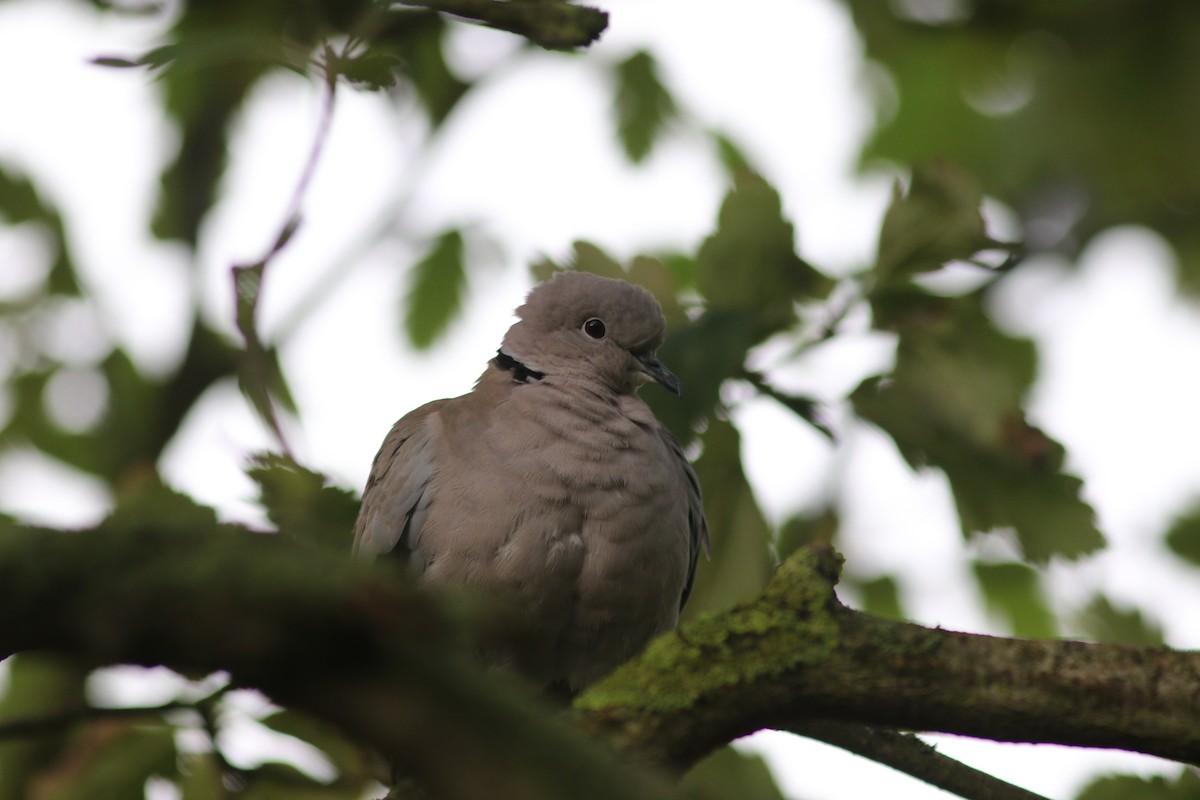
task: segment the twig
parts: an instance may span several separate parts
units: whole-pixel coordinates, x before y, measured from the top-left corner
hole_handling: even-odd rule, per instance
[[[179,701],[173,701],[162,705],[139,707],[86,707],[35,717],[0,722],[0,739],[12,739],[51,735],[80,722],[97,719],[154,716],[177,710],[196,710],[192,704]]]
[[[323,58],[324,86],[320,116],[307,159],[292,194],[279,230],[265,254],[253,264],[232,266],[236,305],[236,323],[245,343],[245,372],[243,376],[243,389],[285,453],[292,454],[279,421],[270,385],[275,372],[272,360],[258,333],[257,315],[262,283],[268,264],[289,242],[301,223],[301,206],[327,141],[335,104],[338,75],[332,66],[339,57],[326,45]]]
[[[211,709],[217,700],[233,688],[231,685],[224,685],[202,698],[194,701],[174,701],[152,706],[97,707],[88,706],[35,717],[0,722],[0,739],[23,738],[54,734],[69,726],[82,722],[95,719],[124,718],[146,716],[157,716],[174,711],[184,710],[198,712],[205,721],[212,716]]]
[[[803,721],[786,726],[789,732],[829,744],[884,765],[967,800],[1048,800],[1043,796],[1014,785],[962,763],[941,753],[933,746],[910,734],[860,725],[828,721]]]
[[[607,26],[608,14],[592,7],[572,5],[558,0],[523,0],[519,2],[497,2],[493,0],[400,0],[394,5],[424,8],[479,22],[490,27],[520,35],[546,49],[572,49],[588,46],[597,39]]]

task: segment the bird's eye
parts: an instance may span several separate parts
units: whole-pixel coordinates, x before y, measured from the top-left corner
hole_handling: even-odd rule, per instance
[[[583,323],[582,330],[590,337],[598,340],[603,338],[606,334],[606,327],[604,322],[598,318],[590,318]]]

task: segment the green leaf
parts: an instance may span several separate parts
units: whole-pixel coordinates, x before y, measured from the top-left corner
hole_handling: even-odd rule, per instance
[[[116,507],[102,525],[105,530],[144,530],[192,532],[214,529],[217,524],[217,516],[214,509],[200,504],[188,496],[165,485],[157,473],[146,471],[134,476],[122,486],[116,498]]]
[[[452,228],[441,235],[422,259],[413,268],[412,284],[406,299],[405,331],[410,341],[419,349],[427,349],[444,333],[461,306],[465,285],[464,241],[461,231]]]
[[[1105,542],[1094,521],[1094,512],[1080,496],[1081,480],[1062,472],[1063,447],[1027,421],[1020,403],[1034,375],[1034,349],[1030,342],[1002,334],[985,316],[979,295],[949,299],[913,294],[889,309],[890,324],[899,334],[896,365],[890,377],[865,381],[851,396],[856,412],[889,433],[908,462],[915,467],[931,465],[944,469],[953,491],[964,534],[1012,528],[1026,557],[1041,563],[1054,556],[1073,558],[1096,550]]]
[[[272,713],[259,721],[267,727],[280,733],[297,738],[314,746],[328,757],[344,780],[350,778],[366,781],[372,777],[375,760],[361,747],[348,740],[336,727],[310,716],[286,709]]]
[[[1197,117],[1195,85],[1200,71],[1200,54],[1191,35],[1199,21],[1194,4],[1171,5],[1169,13],[1146,14],[1138,4],[1026,3],[1009,5],[1002,15],[984,3],[940,4],[960,14],[953,24],[925,23],[902,12],[919,4],[846,0],[870,60],[888,72],[887,89],[879,124],[864,152],[861,163],[919,163],[938,156],[953,159],[979,177],[988,194],[1019,212],[1028,230],[1042,233],[1038,245],[1068,258],[1098,232],[1119,225],[1144,225],[1165,235],[1178,249],[1195,249],[1200,242],[1194,211],[1200,204],[1200,156],[1193,147]],[[1184,259],[1185,285],[1200,286],[1200,259]]]
[[[303,544],[348,555],[350,551],[350,536],[357,515],[359,503],[352,493],[329,484],[325,475],[305,468],[286,455],[261,453],[254,456],[246,474],[259,485],[261,502],[271,520],[282,533]]]
[[[576,270],[614,279],[628,280],[628,274],[622,265],[599,246],[586,241],[575,241],[573,245],[573,253],[569,263],[570,267]]]
[[[727,175],[735,179],[741,176],[759,173],[748,156],[738,143],[728,135],[718,130],[710,130],[708,134],[716,149],[718,158]]]
[[[1183,515],[1176,518],[1166,535],[1165,541],[1170,550],[1183,559],[1195,565],[1200,566],[1200,504]]]
[[[737,430],[727,421],[713,419],[702,437],[703,451],[694,466],[703,491],[707,521],[712,539],[712,561],[701,558],[692,596],[685,611],[689,615],[727,608],[760,592],[772,574],[776,562],[771,552],[772,533],[759,507],[743,471],[740,456],[740,439]]]
[[[1058,635],[1055,617],[1048,607],[1037,572],[1025,564],[975,562],[972,567],[988,609],[1004,619],[1014,635],[1027,638],[1049,638]]]
[[[826,507],[817,514],[804,516],[793,516],[783,524],[776,538],[776,551],[781,562],[800,548],[816,542],[831,542],[835,541],[839,526],[839,519],[835,510],[830,507]]]
[[[1144,777],[1129,775],[1116,775],[1097,778],[1078,795],[1077,800],[1161,800],[1200,800],[1200,779],[1193,770],[1185,767],[1174,780],[1161,776]]]
[[[241,774],[246,783],[245,789],[236,795],[245,800],[276,800],[281,797],[290,800],[359,800],[363,798],[366,785],[363,781],[345,782],[339,781],[329,784],[313,779],[295,767],[285,763],[268,762]]]
[[[748,351],[755,344],[751,333],[755,317],[751,311],[710,311],[672,331],[658,351],[658,356],[681,380],[683,387],[682,398],[650,387],[643,391],[643,396],[660,420],[685,444],[692,440],[696,426],[711,415],[719,402],[721,387],[726,380],[740,374]]]
[[[160,723],[104,720],[92,723],[85,728],[84,739],[75,749],[82,764],[77,764],[78,771],[69,783],[61,784],[56,791],[48,795],[48,800],[90,800],[101,797],[116,800],[143,800],[146,781],[153,776],[173,777],[177,772],[173,727]]]
[[[778,787],[765,760],[756,754],[741,752],[730,745],[716,750],[693,767],[681,781],[679,797],[713,797],[736,798],[740,800],[784,800],[785,796]]]
[[[897,620],[906,619],[898,585],[894,576],[882,575],[871,579],[861,579],[843,576],[843,582],[848,582],[861,594],[862,610],[874,615]]]
[[[1123,609],[1115,607],[1108,598],[1098,593],[1084,610],[1079,613],[1078,622],[1090,637],[1098,641],[1146,647],[1156,647],[1163,646],[1165,642],[1161,626],[1145,618],[1140,610],[1135,608]]]
[[[181,793],[181,800],[228,800],[228,792],[223,782],[221,771],[222,767],[215,755],[209,751],[201,753],[180,753],[180,776],[178,783]]]
[[[907,193],[897,184],[881,227],[875,271],[879,282],[896,282],[917,273],[936,270],[949,261],[968,259],[980,251],[998,246],[987,234],[980,208],[983,197],[977,181],[966,171],[945,161],[935,161],[927,166],[914,170]]]
[[[443,122],[470,88],[472,84],[462,81],[450,68],[445,59],[444,40],[448,24],[438,13],[408,9],[392,9],[383,16],[384,21],[379,32],[372,37],[370,46],[364,57],[374,58],[381,69],[391,63],[390,69],[400,70],[411,84],[435,129]],[[386,75],[379,74],[378,84],[382,89]]]
[[[30,180],[6,170],[0,164],[0,222],[6,221],[12,225],[30,222],[41,224],[49,233],[55,249],[54,261],[51,265],[47,283],[51,293],[78,297],[80,291],[62,219],[57,211],[42,200],[35,186]]]
[[[677,108],[671,95],[659,78],[656,61],[649,52],[641,50],[614,66],[615,88],[615,113],[618,137],[627,156],[634,163],[641,163],[649,153],[664,129],[677,116]]]
[[[716,231],[704,241],[696,257],[696,284],[712,310],[754,312],[752,328],[755,343],[790,326],[796,321],[794,306],[800,300],[824,297],[831,285],[830,281],[797,256],[794,250],[794,228],[782,215],[782,205],[778,192],[758,176],[741,177],[721,205]]]
[[[86,705],[85,684],[87,671],[63,658],[45,653],[20,653],[8,659],[8,688],[0,700],[0,720],[9,721],[38,718],[81,708]],[[26,738],[7,738],[0,743],[0,798],[20,798],[29,796],[28,786],[32,779],[60,756],[70,739],[71,730],[65,728],[58,733]]]

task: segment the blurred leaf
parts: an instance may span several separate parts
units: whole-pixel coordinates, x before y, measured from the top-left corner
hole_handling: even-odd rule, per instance
[[[444,54],[444,39],[448,24],[438,13],[408,9],[391,9],[384,15],[382,28],[371,36],[371,46],[367,53],[380,59],[381,64],[388,59],[394,60],[396,66],[411,83],[435,128],[445,120],[471,86],[457,77],[446,62]]]
[[[410,341],[419,349],[427,349],[443,334],[461,306],[466,283],[463,237],[461,231],[452,228],[441,235],[421,261],[413,266],[412,284],[406,299],[405,330]]]
[[[240,774],[247,786],[236,796],[245,800],[276,800],[283,797],[289,800],[362,800],[366,784],[360,781],[324,783],[314,779],[290,764],[274,762],[268,762]]]
[[[8,667],[8,687],[0,701],[0,721],[38,718],[61,712],[75,710],[86,706],[85,685],[87,671],[57,656],[43,653],[21,653],[6,660]],[[69,740],[70,728],[64,728],[59,734],[26,738],[0,738],[0,798],[21,798],[30,796],[29,783],[38,773],[47,768],[61,753]]]
[[[657,63],[649,52],[641,50],[614,66],[615,86],[615,113],[618,137],[627,156],[634,163],[642,163],[666,127],[677,115],[676,105],[670,93],[659,79]]]
[[[759,508],[742,468],[740,454],[740,439],[737,431],[728,421],[713,419],[702,437],[703,451],[694,466],[702,488],[707,521],[712,538],[712,558],[707,562],[701,557],[694,589],[686,610],[688,617],[710,610],[724,609],[761,591],[772,573],[776,563],[771,552],[771,531]]]
[[[177,155],[162,175],[162,187],[152,226],[156,235],[196,246],[201,223],[215,200],[217,186],[226,166],[229,126],[261,78],[279,67],[303,74],[317,74],[311,56],[323,38],[345,31],[370,5],[364,0],[351,0],[338,4],[297,4],[276,0],[242,3],[223,0],[182,4],[165,44],[143,57],[145,64],[161,67],[159,80],[164,92],[164,108],[181,133]]]
[[[751,311],[710,311],[672,331],[658,351],[659,358],[681,379],[683,387],[682,398],[648,387],[642,394],[660,420],[686,445],[694,436],[694,428],[713,413],[719,401],[720,389],[725,380],[740,374],[747,352],[754,343],[751,332],[754,316]]]
[[[619,262],[614,259],[599,246],[587,241],[574,241],[573,246],[573,253],[569,263],[573,269],[613,279],[628,280],[628,276],[626,271]]]
[[[926,166],[914,170],[907,193],[897,184],[894,189],[892,201],[883,219],[878,246],[875,274],[879,282],[896,282],[917,273],[936,270],[951,260],[965,260],[982,250],[997,246],[987,235],[980,207],[983,197],[977,181],[966,171],[945,161],[936,161]]]
[[[1078,614],[1078,621],[1089,637],[1098,641],[1146,647],[1159,647],[1165,644],[1162,628],[1151,620],[1146,619],[1141,611],[1135,608],[1119,609],[1113,605],[1109,599],[1101,594],[1097,594],[1089,604]]]
[[[1034,374],[1034,351],[1031,342],[1002,334],[986,318],[979,295],[949,299],[913,294],[893,296],[887,316],[900,337],[894,373],[885,380],[866,380],[851,396],[857,414],[886,430],[908,462],[915,467],[931,465],[942,468],[950,481],[964,534],[1013,527],[1026,558],[1042,563],[1054,556],[1074,558],[1101,547],[1104,540],[1094,523],[1094,512],[1080,497],[1081,481],[1062,472],[1063,447],[1027,421],[1020,405]]]
[[[1200,565],[1200,504],[1183,515],[1176,518],[1166,535],[1165,541],[1170,550],[1181,558],[1195,565]]]
[[[655,297],[661,306],[668,325],[668,331],[686,323],[688,319],[678,297],[679,287],[671,271],[663,261],[657,258],[639,255],[634,258],[629,266],[627,280],[649,290]]]
[[[554,274],[567,269],[572,269],[614,279],[623,280],[639,285],[651,292],[659,303],[670,328],[687,323],[687,317],[678,299],[678,286],[674,273],[663,260],[642,255],[636,256],[627,269],[596,244],[586,241],[578,240],[573,243],[572,255],[566,265],[561,265],[545,257],[531,266],[532,275],[540,283],[549,280]]]
[[[284,709],[268,715],[259,721],[269,728],[283,734],[295,737],[314,746],[328,757],[341,776],[365,781],[372,776],[374,760],[363,748],[350,741],[335,727],[310,716]]]
[[[157,473],[148,469],[132,477],[122,486],[117,495],[115,508],[102,525],[107,530],[150,530],[187,532],[212,529],[218,524],[215,509],[200,504],[190,497],[165,485]]]
[[[333,75],[343,77],[358,88],[372,91],[376,91],[393,88],[397,82],[396,69],[402,64],[399,57],[389,53],[367,52],[359,55],[337,58],[328,65]]]
[[[262,260],[252,264],[233,266],[236,295],[236,326],[243,339],[244,348],[238,360],[237,376],[240,390],[251,403],[259,417],[281,444],[285,441],[276,407],[295,413],[296,406],[279,361],[278,349],[266,345],[259,336],[257,318],[263,277],[267,263],[286,243],[296,228],[293,220],[282,230],[272,251]]]
[[[972,568],[989,611],[1003,618],[1014,635],[1026,638],[1050,638],[1058,635],[1055,617],[1047,605],[1037,572],[1025,564],[974,562]]]
[[[180,800],[228,800],[228,791],[223,783],[220,765],[216,756],[210,752],[200,753],[180,753],[180,776],[177,782],[181,793]]]
[[[849,582],[860,593],[863,611],[878,616],[898,620],[906,619],[898,585],[894,576],[882,575],[871,579],[863,579],[843,577],[843,582]]]
[[[109,719],[89,723],[75,739],[69,759],[62,770],[57,770],[39,783],[39,794],[46,800],[91,800],[98,798],[117,800],[144,800],[146,781],[152,776],[173,777],[176,773],[176,753],[173,727],[164,724]]]
[[[776,538],[776,549],[778,557],[782,561],[799,549],[815,542],[835,542],[840,520],[835,509],[827,506],[817,514],[804,516],[793,516],[784,523]]]
[[[30,180],[10,172],[0,165],[0,224],[6,222],[10,224],[37,223],[43,226],[49,234],[55,250],[47,281],[47,287],[51,293],[78,297],[80,291],[74,265],[71,259],[63,221],[58,212],[42,200],[36,187]]]
[[[1200,79],[1200,54],[1190,33],[1200,27],[1200,6],[1190,3],[1168,4],[1157,14],[1144,4],[1027,3],[1017,4],[956,3],[959,13],[950,25],[903,13],[918,4],[847,0],[869,58],[888,71],[886,111],[865,150],[863,162],[919,163],[934,157],[949,157],[981,178],[985,193],[1004,202],[1024,219],[1035,249],[1072,254],[1099,231],[1119,224],[1144,224],[1162,233],[1176,245],[1191,250],[1200,243],[1200,231],[1195,222],[1200,200],[1200,156],[1191,148],[1200,112],[1195,86]],[[1192,288],[1200,284],[1200,261],[1184,260]]]
[[[765,760],[759,755],[743,752],[730,745],[716,750],[693,767],[680,782],[679,796],[693,798],[737,798],[741,800],[784,800],[785,796],[778,787]]]
[[[720,210],[716,231],[704,241],[696,257],[697,283],[711,310],[753,312],[751,331],[755,343],[793,324],[796,320],[794,305],[797,301],[825,296],[832,283],[795,254],[793,225],[783,218],[781,200],[776,190],[757,176],[743,175],[724,200]]]
[[[359,504],[353,494],[343,489],[329,485],[326,476],[303,467],[286,455],[261,453],[254,456],[247,473],[260,487],[260,500],[272,522],[286,535],[303,544],[346,554],[350,553],[350,542]]]
[[[729,135],[717,130],[711,130],[709,135],[717,151],[717,156],[727,175],[734,178],[747,174],[759,173],[746,153]]]
[[[1174,780],[1161,776],[1144,777],[1129,775],[1117,775],[1101,777],[1088,784],[1077,796],[1078,800],[1200,800],[1200,778],[1193,769],[1185,767]]]

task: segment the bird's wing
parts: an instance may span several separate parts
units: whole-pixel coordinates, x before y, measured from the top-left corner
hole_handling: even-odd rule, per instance
[[[674,457],[686,480],[689,542],[689,552],[688,569],[680,600],[680,611],[685,606],[693,586],[699,554],[702,549],[707,557],[711,555],[710,539],[703,505],[699,481],[678,440],[664,427],[660,426],[660,433],[669,450]]]
[[[354,551],[356,555],[370,557],[393,552],[411,560],[418,571],[423,571],[424,561],[420,547],[420,537],[432,497],[430,486],[437,449],[435,426],[429,424],[430,418],[446,400],[437,400],[408,413],[395,424],[384,441],[375,459],[368,479],[355,529]]]

